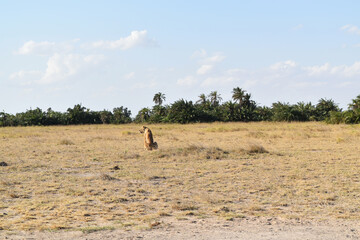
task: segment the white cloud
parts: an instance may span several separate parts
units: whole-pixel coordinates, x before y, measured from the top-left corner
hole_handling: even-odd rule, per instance
[[[36,71],[34,70],[30,71],[20,70],[20,71],[13,73],[8,77],[11,79],[22,79],[26,78],[30,76],[31,77],[41,76],[42,72],[40,71]]]
[[[304,27],[303,24],[299,24],[295,26],[292,28],[292,29],[296,31],[297,30],[299,30],[303,28]]]
[[[196,51],[192,54],[191,58],[196,58],[200,59],[200,62],[203,63],[211,64],[219,62],[222,62],[225,58],[225,56],[220,52],[216,53],[212,56],[208,57],[208,56],[207,52],[203,49],[201,49]]]
[[[226,74],[231,75],[244,74],[248,72],[244,69],[236,68],[232,69],[228,69],[226,72]]]
[[[131,79],[133,79],[135,76],[135,72],[131,72],[129,73],[124,75],[124,78],[128,80]]]
[[[302,81],[294,83],[294,86],[300,88],[307,88],[311,87],[312,88],[316,87],[320,87],[328,85],[328,83],[324,81]]]
[[[39,81],[43,75],[43,72],[34,70],[28,71],[24,70],[20,70],[20,71],[13,73],[9,76],[9,79],[17,83],[21,86],[28,86],[33,84],[37,81]]]
[[[222,62],[225,58],[225,56],[221,53],[216,53],[212,56],[208,57],[208,56],[207,52],[203,49],[202,49],[192,53],[194,54],[190,57],[193,58],[198,58],[198,64],[200,64],[200,67],[197,69],[196,74],[199,75],[204,75],[208,73],[214,68],[217,63]]]
[[[333,67],[330,72],[333,74],[338,74],[345,77],[350,77],[359,76],[360,74],[360,62],[355,62],[354,64],[349,66],[345,65],[337,66]]]
[[[132,31],[130,35],[124,38],[120,38],[119,40],[111,41],[103,41],[103,40],[92,43],[92,47],[96,48],[109,49],[118,49],[125,50],[138,46],[156,46],[157,44],[153,39],[149,39],[147,36],[147,32],[148,31],[145,30],[141,31]]]
[[[105,57],[101,55],[90,55],[68,54],[55,54],[50,57],[47,63],[47,68],[44,75],[38,83],[50,83],[58,81],[74,75],[83,70],[96,65],[100,63]]]
[[[269,76],[270,78],[273,77],[277,78],[292,75],[306,75],[310,77],[315,77],[328,76],[332,75],[334,76],[352,78],[350,77],[360,76],[360,62],[355,62],[351,65],[341,65],[333,66],[332,67],[330,63],[326,63],[321,65],[306,66],[302,67],[293,61],[289,60],[288,61],[280,62],[274,64],[270,66],[270,70],[275,74]]]
[[[207,52],[203,49],[201,49],[196,51],[192,54],[191,58],[203,58],[207,56]]]
[[[132,86],[133,89],[138,89],[153,88],[159,84],[156,81],[152,80],[150,81],[137,83]]]
[[[214,55],[205,59],[204,61],[208,63],[213,63],[222,62],[225,58],[225,57],[222,53],[218,53]]]
[[[282,71],[285,71],[292,68],[296,67],[297,64],[294,61],[290,60],[286,60],[288,61],[279,62],[272,65],[270,67],[271,70],[280,71],[278,70]]]
[[[350,81],[345,81],[347,82],[342,82],[338,84],[337,83],[337,87],[342,87],[340,88],[348,87],[354,84],[354,82]]]
[[[355,62],[354,64],[350,65],[346,65],[332,66],[328,63],[323,64],[325,65],[316,66],[304,67],[304,69],[310,77],[311,76],[332,75],[336,75],[340,77],[345,77],[349,78],[353,77],[358,76],[360,75],[360,62]]]
[[[304,69],[308,74],[310,76],[314,76],[322,74],[328,72],[330,68],[330,64],[329,63],[325,63],[325,64],[318,66],[314,66],[304,67]]]
[[[341,27],[341,30],[345,31],[349,33],[360,35],[360,30],[357,26],[349,24],[347,25],[343,25],[345,26]]]
[[[213,65],[203,65],[197,70],[197,74],[199,75],[203,75],[209,72],[213,67]]]
[[[192,76],[186,76],[188,77],[178,79],[177,81],[177,85],[184,86],[192,86],[196,84],[197,83],[197,79]]]
[[[79,54],[71,53],[79,39],[74,39],[70,41],[58,43],[46,41],[37,42],[31,41],[27,42],[15,52],[16,54],[27,55],[38,55],[47,57],[46,69],[39,71],[26,71],[22,70],[12,74],[8,78],[22,80],[22,84],[47,84],[61,80],[74,75],[85,70],[91,70],[91,68],[97,65],[104,60],[104,55],[84,54]]]
[[[48,52],[52,52],[55,46],[55,43],[46,41],[40,42],[29,41],[25,43],[24,44],[17,52],[19,54],[24,55],[31,54],[42,55],[46,55],[50,53]]]
[[[221,77],[210,77],[205,79],[201,84],[201,86],[220,86],[234,82],[236,79],[233,77],[219,76]]]
[[[26,55],[31,55],[29,54],[44,56],[50,56],[54,54],[55,53],[60,53],[58,52],[65,53],[70,51],[74,48],[74,44],[79,40],[74,41],[59,43],[52,42],[46,41],[37,42],[31,41],[25,42],[23,46],[18,49],[15,53],[15,54]]]
[[[108,97],[109,95],[113,95],[117,93],[119,90],[114,86],[109,86],[107,87],[98,89],[94,92],[92,93],[92,97]]]

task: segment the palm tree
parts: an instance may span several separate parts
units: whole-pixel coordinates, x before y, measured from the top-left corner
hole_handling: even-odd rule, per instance
[[[238,101],[240,105],[242,105],[244,100],[245,94],[246,91],[241,89],[242,88],[236,87],[238,88],[234,88],[232,92],[233,93],[232,97],[234,101]]]
[[[166,99],[165,94],[164,94],[160,92],[159,92],[155,94],[153,98],[153,102],[157,105],[161,106],[163,102]]]
[[[195,103],[203,105],[206,104],[207,100],[207,98],[205,94],[200,94],[199,96],[199,100]]]
[[[355,111],[356,109],[360,109],[360,95],[359,95],[354,99],[353,99],[351,104],[349,104],[349,110],[351,110]]]
[[[315,106],[312,105],[311,102],[307,103],[303,102],[299,102],[295,105],[294,106],[295,114],[297,114],[297,120],[300,121],[309,121],[314,114],[315,110]]]
[[[214,91],[209,94],[210,101],[213,106],[218,106],[219,104],[222,100],[221,96],[220,98],[221,95],[216,92],[218,91]]]
[[[330,116],[330,112],[332,111],[336,112],[340,112],[341,110],[335,102],[331,99],[328,100],[326,99],[321,98],[316,106],[316,110],[317,120],[322,121],[326,119],[326,118]]]
[[[137,115],[135,119],[136,122],[146,122],[150,117],[151,112],[149,108],[144,108],[140,110]]]
[[[246,105],[247,106],[251,105],[250,104],[251,95],[252,94],[248,93],[244,95],[243,100],[243,101]]]

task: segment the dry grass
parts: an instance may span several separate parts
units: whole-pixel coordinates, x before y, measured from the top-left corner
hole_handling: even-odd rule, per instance
[[[262,145],[256,144],[251,144],[249,147],[249,148],[248,152],[251,153],[255,154],[258,153],[268,153],[268,152]]]
[[[360,173],[359,152],[360,126],[328,125],[320,123],[216,123],[210,124],[176,125],[150,125],[160,150],[149,152],[143,150],[143,136],[137,133],[140,125],[120,125],[0,128],[0,161],[8,164],[0,167],[0,230],[35,230],[77,229],[87,232],[118,228],[154,228],[161,224],[163,218],[171,216],[180,220],[189,216],[203,218],[213,217],[228,220],[250,216],[275,216],[286,219],[360,219]]]

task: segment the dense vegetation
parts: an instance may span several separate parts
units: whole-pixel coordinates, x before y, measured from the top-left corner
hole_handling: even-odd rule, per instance
[[[131,111],[124,107],[114,108],[112,112],[107,110],[99,111],[92,111],[79,104],[67,109],[65,113],[53,111],[50,107],[46,112],[38,108],[14,115],[3,112],[0,112],[0,126],[21,126],[44,125],[62,125],[85,124],[120,124],[133,122],[140,123],[144,122],[149,123],[177,123],[212,122],[218,121],[223,122],[227,122],[244,121],[242,122],[257,121],[325,121],[329,123],[345,123],[349,124],[356,123],[360,123],[360,94],[349,105],[348,110],[343,111],[333,100],[320,99],[316,105],[310,103],[300,102],[293,104],[279,102],[273,103],[271,107],[262,106],[258,106],[256,102],[251,99],[251,94],[238,87],[233,89],[232,94],[232,101],[227,101],[222,103],[221,95],[215,90],[208,95],[203,94],[199,95],[199,100],[194,102],[181,99],[169,105],[162,105],[166,98],[164,94],[159,92],[154,95],[153,102],[156,104],[151,108],[144,108],[139,111],[135,118],[131,118]]]

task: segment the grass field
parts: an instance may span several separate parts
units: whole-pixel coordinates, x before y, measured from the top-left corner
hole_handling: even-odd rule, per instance
[[[252,216],[278,217],[284,219],[303,219],[312,220],[335,219],[360,219],[360,125],[329,125],[312,123],[225,123],[178,125],[149,125],[159,146],[157,151],[145,151],[143,147],[143,136],[139,134],[140,125],[93,125],[77,126],[0,128],[0,162],[6,162],[9,166],[0,166],[0,230],[36,230],[79,229],[86,232],[115,228],[146,229],[161,225],[162,219],[172,217],[181,220],[190,216],[200,218],[217,218],[221,220],[230,220]]]

